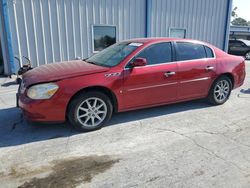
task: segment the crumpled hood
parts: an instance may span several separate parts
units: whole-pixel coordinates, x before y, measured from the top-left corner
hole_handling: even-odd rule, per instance
[[[26,87],[27,86],[38,83],[54,81],[68,78],[73,77],[86,75],[96,73],[104,72],[109,70],[109,68],[95,65],[85,62],[81,60],[75,60],[77,61],[61,62],[48,64],[37,67],[27,72],[23,75],[23,79],[25,83]]]

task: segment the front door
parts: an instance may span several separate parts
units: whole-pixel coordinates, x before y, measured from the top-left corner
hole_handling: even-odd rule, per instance
[[[134,108],[139,108],[144,106],[157,105],[155,104],[165,103],[176,100],[177,96],[177,86],[178,82],[177,75],[178,68],[177,67],[177,63],[172,62],[172,46],[170,42],[160,43],[154,44],[148,47],[138,54],[135,58],[145,58],[147,61],[147,65],[142,67],[133,67],[127,66],[124,71],[123,92],[123,97],[122,104],[123,108],[127,109]]]

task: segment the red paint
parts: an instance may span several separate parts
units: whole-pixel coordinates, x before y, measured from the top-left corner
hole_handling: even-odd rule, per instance
[[[207,96],[210,87],[214,80],[223,74],[227,73],[232,75],[234,79],[234,88],[241,86],[245,78],[245,66],[244,59],[240,57],[229,55],[219,49],[208,44],[197,41],[184,39],[159,38],[151,39],[141,39],[129,40],[132,42],[141,42],[145,43],[136,50],[115,67],[109,68],[94,65],[81,61],[76,61],[57,63],[41,66],[30,71],[24,74],[23,78],[26,88],[39,83],[55,82],[59,85],[59,89],[51,99],[45,100],[32,100],[27,97],[26,92],[20,95],[19,104],[25,113],[24,114],[27,118],[33,121],[44,121],[46,122],[55,121],[65,122],[67,107],[69,102],[76,93],[87,88],[98,86],[110,90],[117,100],[117,110],[118,112],[172,103],[194,99],[203,98]],[[152,44],[167,41],[186,41],[198,43],[206,45],[214,50],[216,58],[196,60],[185,62],[175,62],[151,66],[144,66],[128,69],[124,69],[129,60],[135,56],[139,51]],[[164,76],[168,72],[175,72],[175,75]],[[112,73],[120,73],[115,76],[105,76]],[[211,70],[205,70],[209,66],[215,68]]]

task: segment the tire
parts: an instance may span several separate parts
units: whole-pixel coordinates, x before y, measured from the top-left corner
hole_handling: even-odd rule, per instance
[[[225,103],[228,99],[230,96],[232,88],[232,82],[230,78],[226,76],[222,76],[217,79],[216,79],[210,89],[209,94],[207,98],[209,103],[213,105],[221,105]],[[224,86],[224,90],[220,90],[220,88],[223,88]]]
[[[70,102],[67,115],[70,123],[73,127],[80,131],[91,131],[99,129],[111,118],[113,110],[113,106],[109,97],[106,95],[100,92],[94,91],[90,91],[88,92],[84,92],[78,95]]]
[[[248,51],[245,55],[245,59],[248,60],[250,60],[250,51]]]

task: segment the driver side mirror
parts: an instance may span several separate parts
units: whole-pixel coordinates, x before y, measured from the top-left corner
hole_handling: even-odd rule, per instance
[[[132,67],[139,67],[147,65],[147,60],[144,58],[136,58],[131,64]]]

